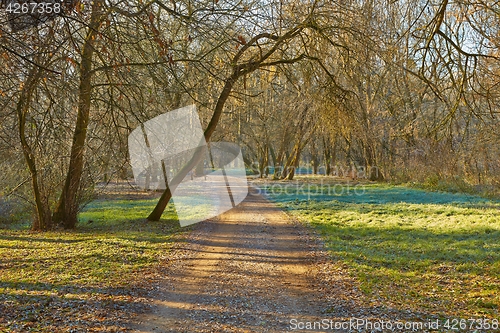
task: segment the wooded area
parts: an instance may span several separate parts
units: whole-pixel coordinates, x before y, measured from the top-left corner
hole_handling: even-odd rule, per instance
[[[500,51],[500,10],[496,1],[387,1],[371,0],[349,1],[234,1],[230,0],[170,1],[157,0],[119,1],[94,0],[77,2],[72,11],[34,27],[12,33],[2,12],[0,34],[0,201],[12,200],[33,207],[33,230],[48,230],[58,226],[71,229],[76,227],[81,204],[90,198],[97,183],[132,178],[126,138],[134,128],[159,114],[191,104],[197,104],[207,140],[236,142],[242,146],[247,167],[274,178],[293,179],[296,166],[307,165],[315,172],[330,174],[354,170],[370,179],[437,184],[441,182],[452,182],[463,188],[473,187],[494,191],[500,186]],[[148,217],[157,221],[163,210],[159,209]],[[168,190],[162,198],[164,206],[169,199]]]

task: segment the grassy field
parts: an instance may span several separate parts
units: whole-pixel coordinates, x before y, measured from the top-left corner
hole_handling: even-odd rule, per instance
[[[173,241],[182,236],[173,208],[169,206],[161,222],[145,222],[144,218],[156,203],[156,199],[140,200],[124,200],[97,200],[90,204],[80,215],[80,223],[76,231],[37,233],[30,232],[25,225],[16,225],[0,229],[0,332],[120,332],[130,317],[131,312],[140,311],[139,299],[148,291],[143,289],[148,281],[153,281],[160,274],[156,268],[168,258]]]
[[[500,296],[500,202],[469,195],[427,191],[399,186],[366,183],[357,185],[347,182],[341,184],[319,178],[304,177],[294,182],[266,182],[258,184],[266,193],[294,216],[317,229],[322,236],[334,259],[344,263],[359,282],[361,290],[372,298],[394,307],[411,309],[446,316],[499,318]]]
[[[325,241],[333,257],[357,279],[360,288],[371,300],[400,309],[410,309],[444,316],[495,318],[499,318],[500,294],[500,200],[491,200],[469,195],[434,192],[391,185],[340,183],[327,178],[299,177],[297,182],[257,182],[270,197],[300,220],[316,228]],[[143,297],[151,287],[150,283],[161,276],[160,265],[168,260],[172,244],[182,238],[189,228],[179,229],[173,205],[169,205],[161,222],[153,223],[143,221],[156,202],[155,198],[147,199],[109,196],[93,202],[81,213],[77,231],[34,233],[28,230],[28,224],[18,223],[0,227],[0,332],[80,332],[83,326],[86,332],[121,332],[133,314],[143,310]]]

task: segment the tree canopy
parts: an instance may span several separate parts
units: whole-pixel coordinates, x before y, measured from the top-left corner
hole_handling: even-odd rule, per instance
[[[425,182],[454,181],[462,185],[499,186],[500,96],[500,12],[495,1],[386,1],[378,0],[344,1],[249,0],[147,1],[83,0],[72,4],[62,13],[37,25],[15,29],[3,23],[0,29],[0,133],[1,196],[21,198],[33,207],[33,229],[47,230],[57,226],[74,229],[82,203],[91,197],[96,184],[115,178],[131,178],[127,152],[127,136],[136,127],[159,114],[194,103],[199,107],[207,140],[234,141],[242,146],[247,167],[262,175],[292,180],[297,167],[306,163],[316,172],[341,175],[364,174],[368,179]],[[167,188],[149,219],[158,220],[171,196]],[[11,18],[5,11],[0,18],[5,23]]]

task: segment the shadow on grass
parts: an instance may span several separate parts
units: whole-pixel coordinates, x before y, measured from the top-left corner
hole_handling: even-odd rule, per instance
[[[171,246],[186,229],[180,229],[172,204],[168,207],[160,222],[149,222],[144,219],[157,203],[155,198],[148,200],[97,200],[89,204],[79,215],[79,223],[76,230],[59,230],[41,233],[32,232],[23,225],[15,225],[0,232],[0,332],[4,327],[10,332],[26,332],[30,331],[45,332],[82,331],[83,327],[89,330],[103,332],[124,332],[129,324],[128,319],[134,314],[140,313],[146,305],[137,300],[137,296],[143,296],[147,291],[141,288],[145,273],[153,275],[159,262],[168,257]]]
[[[52,243],[69,244],[83,242],[87,239],[69,239],[51,238],[47,238],[33,237],[28,234],[24,236],[3,234],[0,234],[0,243],[2,240],[6,241],[21,242],[25,242],[29,243],[34,242],[45,242]],[[9,248],[10,247],[0,244],[0,248],[1,247]]]
[[[137,295],[138,289],[127,287],[105,287],[85,286],[74,284],[55,283],[37,282],[11,282],[0,278],[0,288],[9,289],[18,293],[25,291],[51,291],[56,293],[60,296],[66,294],[73,294],[73,295],[90,293],[91,294],[114,295]]]
[[[469,233],[457,231],[439,234],[423,230],[407,230],[394,228],[388,230],[366,227],[344,228],[320,226],[332,256],[346,262],[353,270],[360,281],[362,290],[369,295],[379,295],[393,303],[405,304],[417,309],[425,309],[432,312],[458,316],[498,316],[500,309],[500,240],[500,232],[487,233],[479,232]]]
[[[435,264],[444,264],[476,274],[481,274],[487,271],[494,275],[500,276],[500,230],[476,229],[468,232],[453,230],[440,232],[420,229],[412,229],[393,227],[386,228],[363,226],[349,226],[317,225],[318,228],[328,240],[329,247],[333,253],[341,254],[343,258],[361,264],[372,267],[394,269],[404,272],[413,269],[417,270]]]
[[[394,227],[386,229],[365,226],[345,227],[319,225],[318,227],[326,239],[332,256],[348,263],[354,268],[365,292],[378,294],[392,301],[411,304],[415,304],[420,308],[434,308],[440,311],[461,311],[461,315],[498,315],[500,308],[500,231],[496,230],[492,232],[488,229],[476,229],[470,232],[452,231],[439,233],[426,230],[411,230]]]
[[[157,199],[137,200],[128,200],[118,199],[114,200],[100,199],[89,204],[85,208],[79,215],[79,220],[78,231],[85,233],[108,232],[114,233],[121,232],[159,233],[160,234],[178,231],[179,225],[174,205],[171,202],[167,207],[160,221],[148,221],[147,217],[156,205]]]
[[[102,288],[44,283],[22,283],[14,284],[8,281],[0,280],[0,289],[2,293],[0,297],[0,328],[6,328],[8,332],[57,332],[76,331],[81,332],[89,330],[103,332],[110,332],[125,331],[134,314],[146,311],[145,305],[134,301],[134,298],[148,293],[140,288]]]
[[[321,232],[333,257],[346,262],[360,280],[363,289],[366,293],[381,295],[392,302],[413,303],[422,308],[464,315],[497,315],[500,310],[500,237],[500,201],[464,194],[456,194],[441,192],[428,192],[424,190],[375,184],[368,184],[363,191],[347,193],[340,195],[325,195],[325,186],[312,185],[301,193],[290,194],[291,190],[274,193],[270,197],[284,207],[292,214],[309,223]]]

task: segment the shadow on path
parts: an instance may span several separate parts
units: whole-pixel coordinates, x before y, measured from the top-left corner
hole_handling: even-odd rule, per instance
[[[382,309],[361,307],[354,301],[360,297],[354,282],[341,270],[330,267],[331,262],[317,240],[301,225],[293,221],[273,204],[260,196],[249,195],[242,204],[216,219],[199,223],[185,242],[178,247],[175,256],[180,260],[174,260],[150,297],[153,304],[153,311],[142,316],[140,323],[134,325],[134,332],[282,332],[292,330],[291,320],[295,319],[301,322],[327,320],[347,321],[353,317],[367,316],[372,317],[380,313]],[[320,328],[312,331],[333,331]],[[392,310],[384,309],[384,316]]]

